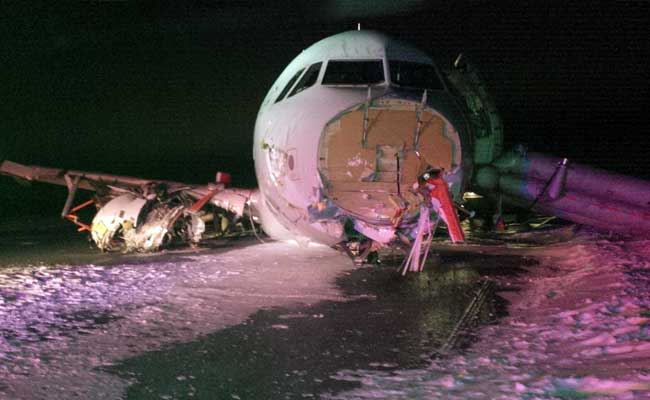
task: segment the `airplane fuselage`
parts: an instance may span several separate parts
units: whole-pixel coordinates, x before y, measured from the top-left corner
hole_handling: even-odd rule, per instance
[[[396,210],[411,202],[409,190],[417,180],[417,171],[426,165],[441,168],[454,196],[462,195],[472,168],[471,146],[467,123],[457,98],[453,95],[430,57],[413,47],[372,31],[349,31],[324,39],[305,50],[286,67],[264,99],[256,121],[253,151],[260,195],[258,207],[265,232],[276,239],[304,239],[331,245],[344,239],[344,225],[347,220],[362,234],[382,243],[390,242],[397,228],[391,218]]]
[[[229,188],[227,174],[218,174],[214,183],[200,185],[19,164],[6,160],[0,163],[0,174],[66,186],[69,192],[61,215],[89,232],[100,250],[155,251],[175,241],[198,243],[203,239],[226,235],[239,224],[229,223],[246,215],[254,228],[256,219],[271,238],[340,245],[361,263],[373,249],[399,242],[412,246],[404,270],[421,271],[421,244],[430,240],[440,218],[444,221],[453,242],[464,240],[454,205],[467,189],[516,205],[594,227],[626,233],[650,234],[649,185],[647,181],[627,177],[516,148],[503,153],[503,127],[499,114],[478,71],[461,57],[443,75],[428,55],[409,45],[373,31],[351,31],[328,37],[307,48],[286,67],[264,98],[256,120],[253,151],[259,190]],[[98,210],[90,225],[79,220],[76,212],[93,203]],[[73,207],[77,189],[95,191],[93,199]]]

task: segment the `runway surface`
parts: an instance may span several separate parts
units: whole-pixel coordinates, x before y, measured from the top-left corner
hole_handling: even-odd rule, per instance
[[[126,399],[267,399],[322,398],[341,399],[482,398],[486,399],[553,398],[648,398],[650,383],[650,249],[650,241],[608,237],[592,232],[567,230],[460,246],[437,244],[425,273],[401,277],[396,272],[397,257],[385,253],[382,266],[355,267],[346,256],[322,246],[299,247],[281,242],[261,244],[252,239],[215,242],[208,248],[175,250],[153,255],[98,254],[82,237],[56,223],[44,223],[35,231],[17,223],[5,223],[0,231],[0,399],[88,398]],[[457,325],[486,280],[494,284],[472,319]]]

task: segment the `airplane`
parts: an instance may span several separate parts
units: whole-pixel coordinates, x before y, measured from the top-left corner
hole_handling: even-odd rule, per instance
[[[254,230],[257,223],[270,238],[301,243],[318,243],[343,249],[359,264],[380,247],[407,244],[411,249],[403,271],[421,271],[435,228],[442,218],[454,243],[465,239],[458,218],[464,195],[473,192],[578,223],[612,231],[646,235],[650,234],[650,183],[518,148],[503,150],[503,124],[478,71],[460,55],[449,70],[441,70],[425,52],[379,32],[359,29],[330,36],[308,47],[287,65],[263,99],[255,124],[253,152],[258,189],[229,188],[230,175],[218,172],[214,183],[199,185],[18,164],[10,161],[1,162],[0,174],[66,186],[69,192],[61,215],[88,232],[99,250],[156,251],[175,241],[198,243],[207,238],[210,229],[227,230],[228,219],[248,221]],[[81,221],[77,211],[93,203],[98,211],[89,225]],[[95,192],[92,200],[73,207],[78,188]]]

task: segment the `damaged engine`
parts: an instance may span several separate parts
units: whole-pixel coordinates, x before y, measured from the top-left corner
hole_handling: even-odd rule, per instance
[[[108,251],[120,248],[125,251],[155,251],[163,246],[171,243],[175,237],[190,239],[192,243],[197,243],[205,229],[205,225],[198,215],[193,215],[186,213],[187,207],[177,195],[162,202],[158,199],[150,200],[130,194],[124,194],[112,199],[101,208],[93,219],[91,227],[91,236],[98,248],[104,251]]]
[[[195,202],[183,192],[177,192],[170,195],[144,197],[131,193],[125,193],[111,199],[101,207],[95,216],[90,227],[91,238],[100,250],[105,251],[120,250],[124,252],[152,252],[174,244],[189,243],[195,245],[205,239],[228,235],[248,232],[247,220],[239,221],[236,215],[211,204],[203,205],[202,209],[197,209]]]
[[[101,251],[152,252],[173,244],[197,244],[203,240],[217,237],[245,235],[251,232],[256,233],[255,226],[258,220],[254,206],[260,193],[254,189],[239,189],[226,187],[230,184],[230,174],[217,172],[214,182],[206,185],[194,185],[171,181],[151,180],[100,173],[34,166],[27,166],[5,160],[0,165],[0,173],[31,181],[37,181],[66,186],[68,190],[68,196],[60,216],[78,225],[80,231],[88,231],[94,243]],[[90,225],[83,222],[77,213],[93,204],[97,210]],[[93,192],[93,199],[73,207],[78,189]]]

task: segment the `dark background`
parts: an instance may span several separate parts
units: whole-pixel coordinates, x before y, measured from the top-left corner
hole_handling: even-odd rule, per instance
[[[444,68],[462,51],[483,73],[505,122],[507,144],[526,143],[529,148],[649,179],[648,130],[650,71],[650,4],[643,2],[520,3],[395,1],[338,1],[317,2],[196,2],[188,5],[127,3],[69,4],[39,7],[0,3],[0,158],[24,163],[202,183],[212,180],[216,170],[232,171],[236,186],[255,186],[252,157],[253,126],[259,105],[276,77],[301,50],[329,35],[356,28],[380,30],[410,42],[433,55]],[[66,189],[35,184],[26,189],[7,177],[0,177],[0,216],[7,217],[58,212],[63,205]]]

